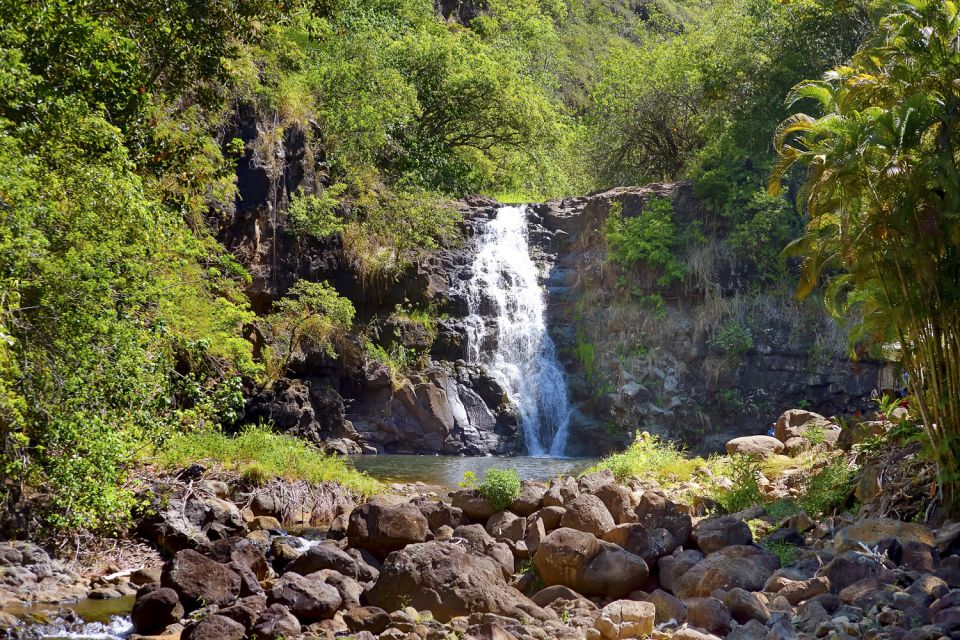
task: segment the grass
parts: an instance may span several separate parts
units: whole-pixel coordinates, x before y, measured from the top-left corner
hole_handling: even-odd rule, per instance
[[[545,200],[542,196],[534,193],[519,191],[509,191],[492,194],[494,199],[503,204],[511,205],[535,203]]]
[[[632,477],[641,479],[652,478],[660,482],[680,482],[692,479],[698,468],[707,465],[707,461],[700,457],[689,458],[683,450],[674,443],[663,440],[655,435],[639,434],[635,442],[622,452],[613,454],[603,459],[584,473],[605,469],[609,469],[619,481]]]
[[[234,437],[211,431],[175,435],[168,440],[158,452],[158,466],[171,470],[182,468],[196,462],[207,462],[225,469],[240,472],[247,480],[259,484],[275,477],[290,481],[302,480],[313,483],[335,481],[347,489],[363,495],[371,495],[383,491],[378,481],[354,469],[342,457],[322,453],[303,440],[289,436],[275,433],[267,426],[250,426]]]

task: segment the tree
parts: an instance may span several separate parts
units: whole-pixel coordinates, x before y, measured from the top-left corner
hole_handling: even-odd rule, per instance
[[[771,175],[769,188],[776,193],[787,172],[796,164],[808,168],[800,196],[809,216],[805,234],[790,247],[803,257],[803,273],[797,294],[807,296],[823,279],[830,307],[841,312],[857,307],[864,319],[861,329],[879,342],[898,340],[916,404],[929,435],[946,504],[952,511],[960,508],[960,176],[957,165],[957,146],[960,142],[960,20],[960,5],[953,1],[909,0],[895,4],[867,44],[856,53],[850,64],[828,72],[822,81],[800,83],[788,98],[791,104],[808,98],[820,103],[821,117],[798,113],[783,121],[775,138],[780,160]]]

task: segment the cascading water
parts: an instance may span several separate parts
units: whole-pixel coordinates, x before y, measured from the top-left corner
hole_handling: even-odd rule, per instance
[[[544,293],[538,281],[537,267],[530,256],[525,207],[504,206],[498,209],[495,219],[488,221],[477,238],[477,251],[473,264],[473,277],[467,293],[470,314],[467,323],[470,361],[486,363],[517,406],[529,454],[533,456],[562,456],[565,450],[570,417],[570,409],[565,381],[554,344],[546,329]],[[488,326],[487,317],[493,320]]]

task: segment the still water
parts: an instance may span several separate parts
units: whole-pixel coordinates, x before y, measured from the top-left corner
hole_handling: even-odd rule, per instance
[[[456,488],[466,472],[471,471],[481,480],[487,470],[492,468],[515,469],[521,479],[546,481],[561,474],[576,475],[593,465],[597,458],[562,458],[519,456],[515,457],[477,457],[381,454],[366,456],[354,456],[350,459],[355,467],[382,481],[391,482],[421,482],[452,488]]]

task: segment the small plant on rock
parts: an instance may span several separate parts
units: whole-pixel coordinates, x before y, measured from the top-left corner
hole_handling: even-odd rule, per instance
[[[853,490],[857,473],[857,469],[849,464],[845,458],[841,456],[835,459],[818,473],[807,480],[804,493],[799,500],[799,504],[812,518],[830,514],[845,505]]]
[[[736,455],[731,458],[729,477],[733,484],[732,488],[720,491],[714,496],[714,500],[728,513],[733,513],[741,511],[751,506],[764,503],[764,498],[760,491],[759,482],[761,475],[760,462],[756,457]]]
[[[493,469],[487,470],[483,481],[477,488],[490,502],[497,511],[503,511],[519,497],[521,489],[521,482],[515,469]]]

